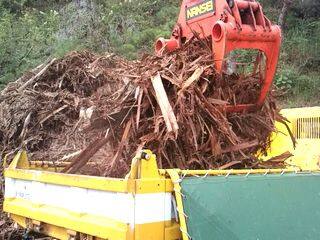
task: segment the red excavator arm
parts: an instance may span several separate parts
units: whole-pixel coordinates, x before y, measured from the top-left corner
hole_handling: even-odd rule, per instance
[[[224,61],[230,52],[237,49],[255,49],[263,52],[266,58],[266,62],[264,78],[261,82],[261,92],[256,103],[248,104],[234,105],[226,107],[228,111],[241,111],[260,106],[263,104],[272,84],[278,61],[281,42],[281,31],[278,25],[273,25],[269,19],[264,14],[261,5],[255,0],[183,0],[177,24],[174,28],[170,39],[159,38],[155,45],[156,54],[161,54],[165,51],[169,52],[181,47],[187,40],[192,38],[195,33],[202,38],[212,38],[213,57],[217,72],[221,73],[224,68]]]

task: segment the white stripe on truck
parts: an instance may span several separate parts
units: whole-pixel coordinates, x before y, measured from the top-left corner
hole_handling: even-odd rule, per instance
[[[24,199],[36,204],[42,204],[54,207],[62,208],[76,213],[89,214],[105,217],[124,223],[132,225],[166,221],[171,220],[172,216],[172,197],[171,193],[157,193],[139,194],[111,192],[74,187],[17,179],[9,178],[5,178],[5,198],[9,198]]]

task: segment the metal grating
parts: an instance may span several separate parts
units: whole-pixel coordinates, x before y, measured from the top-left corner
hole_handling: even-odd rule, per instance
[[[293,123],[293,133],[296,139],[320,139],[320,117],[314,117],[310,118],[300,118],[296,119]]]

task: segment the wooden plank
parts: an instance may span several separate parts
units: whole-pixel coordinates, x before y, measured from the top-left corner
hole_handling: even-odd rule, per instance
[[[174,114],[172,107],[169,102],[168,97],[164,88],[162,80],[160,74],[158,73],[155,77],[151,78],[152,84],[156,94],[156,98],[161,110],[167,129],[168,132],[173,132],[177,133],[179,129],[179,128],[176,117]]]

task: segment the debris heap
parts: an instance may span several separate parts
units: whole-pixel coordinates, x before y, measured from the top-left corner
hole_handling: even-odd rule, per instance
[[[257,99],[260,89],[260,72],[248,75],[220,75],[215,72],[210,46],[206,41],[198,41],[190,40],[183,48],[160,57],[145,54],[139,61],[127,61],[114,55],[99,56],[88,52],[73,52],[61,59],[54,59],[47,64],[42,65],[7,86],[0,95],[0,140],[2,144],[0,150],[2,156],[9,154],[9,160],[20,148],[25,148],[32,160],[49,161],[55,166],[64,166],[63,172],[81,173],[105,176],[123,177],[129,170],[132,157],[141,149],[148,148],[156,153],[159,167],[164,168],[199,169],[209,169],[282,167],[283,160],[261,162],[256,158],[256,153],[264,154],[270,144],[270,135],[274,130],[274,120],[285,121],[279,114],[271,93],[262,108],[240,113],[226,112],[226,105],[252,103]]]

